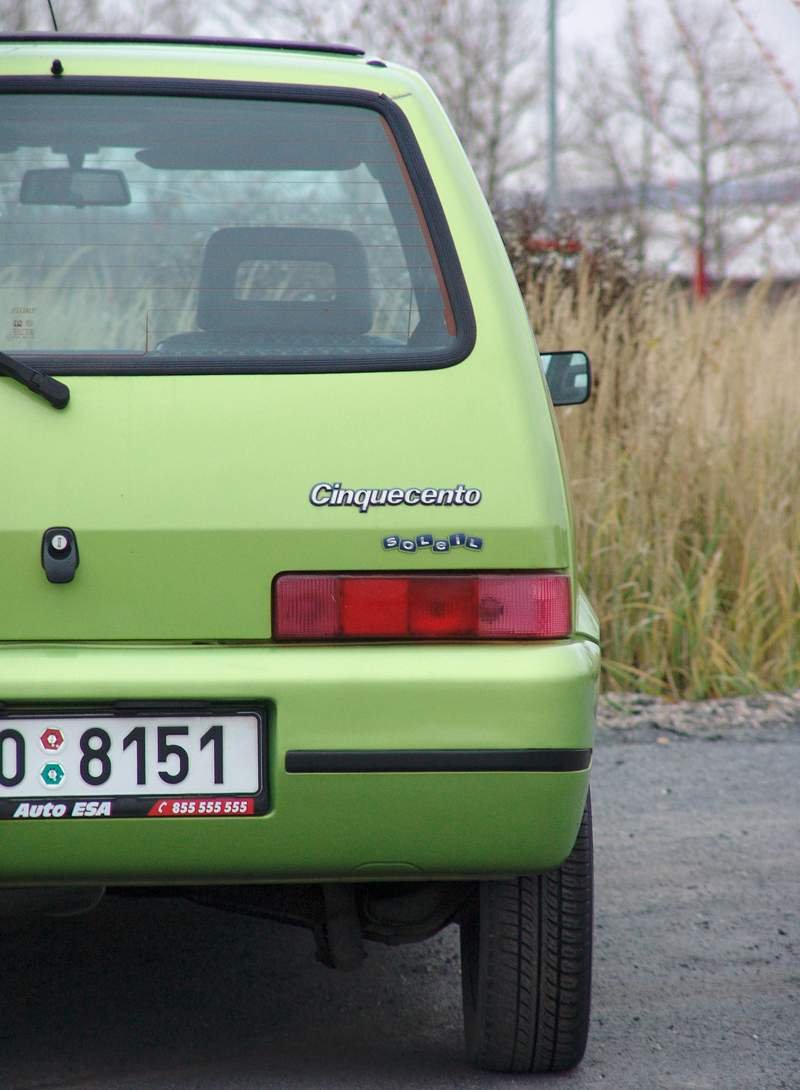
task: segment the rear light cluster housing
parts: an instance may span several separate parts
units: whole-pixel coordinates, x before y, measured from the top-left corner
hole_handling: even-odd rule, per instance
[[[273,588],[273,635],[277,641],[347,641],[526,640],[566,638],[571,633],[571,591],[569,575],[558,572],[520,572],[458,573],[441,574],[409,573],[386,574],[284,573],[276,577]]]

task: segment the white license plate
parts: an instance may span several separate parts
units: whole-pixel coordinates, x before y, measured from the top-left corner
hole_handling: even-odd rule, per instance
[[[113,713],[25,715],[0,718],[0,818],[131,817],[248,817],[266,811],[263,716],[255,712],[226,709],[214,714],[142,713],[119,715]]]

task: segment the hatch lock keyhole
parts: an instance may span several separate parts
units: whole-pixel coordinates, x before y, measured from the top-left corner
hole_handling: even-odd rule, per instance
[[[67,583],[72,581],[79,563],[79,556],[77,539],[74,531],[67,527],[51,527],[44,532],[42,540],[41,560],[47,579],[52,583]]]

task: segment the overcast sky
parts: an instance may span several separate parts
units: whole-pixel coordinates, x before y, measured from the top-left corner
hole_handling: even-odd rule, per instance
[[[776,55],[782,67],[795,84],[796,89],[800,90],[800,10],[793,0],[740,0],[740,6],[757,27],[760,36]],[[625,0],[558,0],[560,45],[565,58],[571,48],[582,43],[593,44],[611,43],[615,31],[624,16],[626,8]],[[654,10],[659,7],[667,8],[664,0],[650,0],[650,5]],[[710,6],[708,0],[694,0],[694,7]],[[759,53],[753,44],[753,58],[755,63],[759,63]]]

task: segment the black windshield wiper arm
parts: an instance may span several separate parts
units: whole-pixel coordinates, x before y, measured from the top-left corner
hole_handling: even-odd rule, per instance
[[[57,409],[64,409],[70,400],[70,389],[63,383],[40,371],[5,354],[0,351],[0,373],[9,376],[44,398]]]

